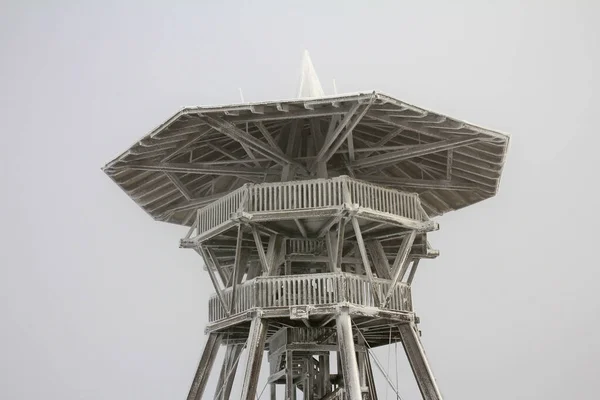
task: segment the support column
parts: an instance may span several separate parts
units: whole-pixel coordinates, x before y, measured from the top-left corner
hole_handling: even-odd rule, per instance
[[[342,310],[336,318],[337,332],[339,351],[346,396],[348,400],[361,400],[362,396],[360,384],[359,372],[356,355],[350,315],[347,310]]]
[[[215,333],[211,333],[208,338],[203,351],[198,367],[187,398],[189,400],[200,400],[202,397],[213,365],[222,339],[222,335]]]
[[[398,327],[401,335],[403,345],[420,390],[424,400],[441,400],[442,396],[440,392],[426,357],[425,353],[418,335],[417,328],[412,322],[408,324],[403,324]]]
[[[249,335],[247,343],[248,358],[245,373],[241,398],[242,400],[253,399],[256,397],[257,387],[263,356],[268,322],[259,316],[255,316],[251,323]]]
[[[217,386],[217,390],[218,396],[214,396],[216,400],[229,400],[233,382],[234,382],[240,355],[243,349],[243,345],[237,344],[229,344],[227,348]]]
[[[294,383],[293,366],[293,351],[287,351],[286,354],[286,400],[296,400],[296,387]]]
[[[369,390],[370,396],[370,400],[378,400],[375,382],[373,374],[370,356],[368,352],[367,352],[365,356],[366,368],[367,379],[367,383]]]

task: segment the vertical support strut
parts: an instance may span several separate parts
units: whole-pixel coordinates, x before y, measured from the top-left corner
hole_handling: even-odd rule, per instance
[[[367,380],[367,384],[369,388],[370,398],[370,400],[378,400],[378,399],[375,382],[373,374],[371,360],[369,352],[367,351],[365,356],[366,368]]]
[[[241,399],[254,399],[256,396],[258,380],[262,362],[268,322],[259,316],[255,316],[251,323],[249,335],[247,343],[248,356],[243,385]]]
[[[339,352],[346,395],[348,400],[361,400],[362,398],[358,365],[355,350],[351,318],[347,310],[342,310],[336,317],[337,332]]]
[[[440,392],[426,357],[423,347],[419,338],[416,326],[412,323],[408,324],[403,324],[398,327],[400,332],[404,348],[420,390],[424,400],[441,400],[442,396]]]
[[[286,400],[296,400],[296,387],[293,380],[293,351],[286,351],[286,362],[285,366],[286,370]]]
[[[216,400],[229,400],[232,387],[235,377],[239,360],[239,356],[243,349],[243,345],[237,344],[228,344],[227,348],[217,386],[218,396],[214,396]]]
[[[213,365],[222,339],[221,334],[211,333],[206,343],[193,381],[187,398],[189,400],[200,400],[202,397]]]

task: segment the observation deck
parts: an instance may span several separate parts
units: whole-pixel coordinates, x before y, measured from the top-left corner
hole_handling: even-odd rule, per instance
[[[430,248],[426,240],[426,233],[439,227],[431,220],[421,205],[418,194],[387,188],[345,176],[335,178],[247,184],[198,210],[187,236],[181,240],[181,247],[200,249],[212,279],[224,281],[224,288],[210,298],[208,332],[220,332],[235,326],[238,332],[228,340],[243,340],[252,318],[259,313],[262,318],[297,321],[301,324],[326,326],[343,306],[355,318],[380,318],[398,323],[414,321],[410,284],[414,271],[402,282],[411,261],[436,257],[438,252]],[[371,345],[378,345],[375,337]],[[406,244],[409,234],[413,239]]]
[[[300,319],[327,314],[335,314],[337,305],[352,307],[358,313],[375,314],[381,305],[374,303],[373,288],[367,278],[347,273],[322,273],[285,276],[257,277],[238,286],[239,295],[235,301],[235,314],[229,315],[215,294],[209,301],[209,331],[229,324],[225,320],[230,319],[229,323],[237,323],[241,320],[250,320],[252,312],[260,310],[264,317],[286,317]],[[382,309],[397,312],[412,313],[412,307],[410,286],[402,283],[395,286],[390,300]],[[389,290],[393,282],[383,279],[374,279],[374,288],[382,298]],[[227,305],[231,301],[232,291],[230,287],[223,292]]]
[[[323,218],[341,217],[344,212],[348,212],[367,220],[379,222],[423,232],[435,230],[439,227],[436,222],[430,220],[420,203],[419,196],[415,193],[408,193],[383,187],[343,176],[330,179],[316,179],[299,181],[247,184],[197,211],[196,218],[188,235],[181,242],[181,247],[193,247],[235,226],[241,221],[262,223],[271,222],[295,221],[307,219],[309,224],[301,229],[296,236],[305,238],[311,236],[322,237],[330,226],[319,224]]]

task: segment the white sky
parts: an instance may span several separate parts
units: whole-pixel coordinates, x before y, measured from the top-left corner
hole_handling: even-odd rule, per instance
[[[185,230],[150,220],[99,168],[184,105],[238,102],[241,87],[247,102],[295,96],[303,49],[308,48],[326,94],[331,94],[334,77],[339,92],[378,89],[414,104],[513,135],[499,196],[440,219],[441,230],[431,236],[432,245],[442,252],[438,260],[421,262],[413,293],[428,356],[446,399],[596,399],[600,359],[600,297],[597,290],[600,274],[596,257],[598,193],[598,83],[598,2],[564,1],[442,2],[253,2],[126,2],[2,2],[0,6],[0,115],[3,121],[0,176],[3,217],[0,271],[0,398],[11,399],[185,399],[203,346],[210,283],[195,252],[177,249]],[[406,370],[401,370],[401,394],[415,399],[415,386]],[[387,351],[377,353],[387,365]]]

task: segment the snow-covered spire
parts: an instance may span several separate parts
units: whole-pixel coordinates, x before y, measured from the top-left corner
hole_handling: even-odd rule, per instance
[[[306,49],[303,54],[301,78],[298,93],[298,98],[320,97],[324,96],[324,92],[311,60],[309,53]]]

